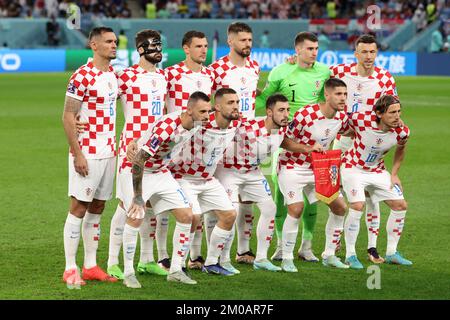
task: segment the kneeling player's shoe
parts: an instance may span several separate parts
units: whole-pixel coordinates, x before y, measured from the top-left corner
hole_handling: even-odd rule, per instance
[[[167,281],[180,282],[186,284],[197,284],[197,282],[189,277],[185,272],[181,270],[182,271],[178,271],[171,273],[170,272],[167,276]]]
[[[319,262],[319,259],[313,254],[312,250],[307,250],[303,251],[299,251],[298,254],[299,259],[300,259],[307,262]]]
[[[349,265],[342,263],[340,259],[336,256],[334,255],[332,255],[325,258],[322,260],[322,264],[325,266],[338,268],[341,269],[349,269],[350,267]]]
[[[218,264],[210,265],[206,266],[206,265],[203,266],[202,271],[209,274],[213,274],[227,276],[233,276],[234,274],[224,268],[217,263]]]
[[[106,282],[116,282],[119,280],[116,278],[111,276],[106,273],[98,266],[94,266],[94,267],[87,269],[83,267],[82,276],[83,280],[94,280]]]
[[[294,273],[299,271],[298,270],[294,264],[293,261],[293,259],[283,259],[282,264],[281,262],[281,267],[283,271],[288,272]]]
[[[274,253],[271,258],[271,260],[276,261],[282,261],[282,248],[277,246],[277,247]]]
[[[68,289],[80,289],[80,286],[84,285],[87,283],[81,279],[80,274],[78,268],[71,268],[73,269],[66,270],[63,275],[63,281],[65,282]]]
[[[352,269],[362,269],[364,268],[360,261],[358,259],[356,255],[349,256],[351,257],[346,258],[345,263]]]
[[[163,276],[167,276],[168,272],[163,268],[159,266],[156,262],[152,261],[153,262],[143,263],[139,262],[137,267],[137,271],[141,274],[151,274]]]
[[[276,272],[282,270],[282,268],[274,265],[268,260],[266,259],[258,261],[255,260],[253,264],[253,268],[256,270],[264,270]]]
[[[192,270],[201,270],[203,266],[205,261],[204,260],[202,256],[200,256],[193,260],[192,261],[190,257],[188,263],[188,268]]]
[[[135,275],[136,274],[129,274],[131,275],[124,276],[124,278],[123,282],[126,287],[135,289],[140,288],[142,288],[141,284],[140,284]]]
[[[107,274],[120,280],[124,280],[124,275],[122,271],[119,266],[120,265],[112,265],[107,268]]]
[[[248,264],[253,264],[253,263],[255,259],[255,255],[251,252],[253,251],[248,251],[241,254],[237,253],[236,254],[236,261],[237,263]]]
[[[224,263],[220,263],[221,266],[228,271],[234,274],[240,274],[240,271],[235,268],[230,262],[226,262]]]
[[[171,263],[169,258],[165,258],[163,259],[158,261],[158,265],[165,270],[168,271],[170,270]]]
[[[368,252],[368,259],[372,262],[376,264],[381,264],[385,262],[385,259],[379,256],[379,255],[376,248],[372,247],[367,250]]]
[[[394,253],[396,254],[390,255],[386,255],[386,263],[390,264],[394,264],[401,265],[409,266],[413,264],[411,261],[404,258],[403,258],[399,252]]]

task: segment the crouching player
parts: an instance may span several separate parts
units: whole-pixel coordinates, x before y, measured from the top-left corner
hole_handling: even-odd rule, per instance
[[[391,209],[387,224],[387,231],[388,237],[385,263],[405,265],[412,265],[412,262],[402,257],[396,248],[403,230],[407,204],[404,198],[401,184],[398,174],[400,167],[405,155],[405,146],[410,132],[408,126],[402,126],[400,121],[401,107],[398,99],[390,95],[384,95],[376,103],[373,111],[362,113],[352,113],[349,123],[354,130],[356,135],[352,147],[346,153],[343,160],[341,173],[343,188],[350,205],[349,213],[345,222],[346,262],[351,268],[362,269],[363,267],[356,255],[355,244],[359,232],[360,220],[365,201],[365,191],[369,192],[370,196],[379,201],[384,201]],[[383,159],[386,153],[396,145],[391,175],[385,168]]]

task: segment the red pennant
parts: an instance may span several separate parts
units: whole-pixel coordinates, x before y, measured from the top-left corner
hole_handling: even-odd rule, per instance
[[[328,204],[335,200],[339,196],[340,182],[341,150],[329,150],[323,153],[312,152],[313,168],[315,182],[316,198]]]

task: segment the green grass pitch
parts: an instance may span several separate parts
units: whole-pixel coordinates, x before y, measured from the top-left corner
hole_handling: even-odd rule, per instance
[[[410,126],[412,134],[408,144],[407,155],[400,173],[409,207],[399,250],[415,264],[411,267],[381,265],[381,289],[369,290],[366,285],[369,275],[365,271],[327,269],[320,264],[311,264],[295,261],[300,273],[294,274],[254,271],[248,266],[237,265],[242,274],[226,279],[192,271],[192,275],[199,283],[196,287],[167,282],[164,277],[150,276],[137,276],[145,288],[138,290],[129,289],[121,284],[90,283],[81,290],[67,290],[61,279],[64,267],[63,230],[69,203],[67,196],[67,144],[61,122],[65,89],[70,73],[65,73],[0,75],[0,113],[2,150],[0,170],[2,178],[0,228],[0,299],[258,299],[450,299],[450,257],[448,247],[450,240],[449,188],[450,182],[450,78],[428,77],[397,77],[398,91],[403,104],[403,120]],[[98,252],[98,262],[102,267],[106,267],[110,221],[118,200],[108,202],[102,220],[102,235]],[[313,247],[316,254],[320,255],[324,245],[324,227],[327,215],[326,207],[321,203]],[[357,246],[359,256],[366,268],[370,265],[365,257],[367,237],[363,221]],[[386,244],[387,207],[382,204],[382,225],[379,238],[379,250],[384,255]],[[123,128],[122,108],[118,107],[118,129]],[[83,256],[81,241],[77,262],[81,267]],[[386,163],[391,164],[391,154]],[[256,249],[254,239],[251,248]],[[272,244],[269,254],[275,249]]]

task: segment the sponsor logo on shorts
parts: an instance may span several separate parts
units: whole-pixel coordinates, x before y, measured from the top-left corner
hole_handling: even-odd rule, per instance
[[[289,191],[288,194],[289,198],[293,199],[295,195],[295,192],[293,191]]]
[[[354,196],[358,195],[357,194],[357,190],[356,189],[352,189],[351,191],[351,195]]]
[[[227,196],[228,195],[231,199],[232,193],[233,193],[231,189],[226,189]]]
[[[88,187],[87,189],[86,187],[86,195],[89,196],[92,192],[93,190],[92,189]]]

